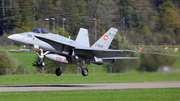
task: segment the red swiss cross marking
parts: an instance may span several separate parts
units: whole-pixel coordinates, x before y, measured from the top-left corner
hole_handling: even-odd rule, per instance
[[[106,34],[104,37],[104,40],[107,40],[108,36]]]

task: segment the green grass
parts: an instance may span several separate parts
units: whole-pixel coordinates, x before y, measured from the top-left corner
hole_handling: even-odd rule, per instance
[[[17,58],[20,63],[25,64],[23,65],[27,68],[29,68],[33,67],[32,64],[36,59],[37,54],[34,52],[10,52],[10,54],[11,54],[16,58]],[[175,53],[173,49],[168,49],[168,54],[180,55],[180,51],[176,52]],[[180,68],[180,64],[179,60],[180,62],[180,57],[178,57],[177,60],[174,65],[175,68]],[[98,68],[102,68],[103,70],[103,68],[100,64],[100,66],[93,64],[92,64],[88,67],[93,68],[94,67],[100,69]]]
[[[108,73],[102,74],[97,74],[89,73],[89,75],[85,77],[80,74],[63,74],[59,77],[54,74],[44,75],[18,75],[4,76],[0,76],[0,85],[13,85],[32,84],[69,84],[88,83],[115,83],[134,82],[145,82],[166,81],[180,81],[180,72],[163,74],[164,73],[150,73],[144,72],[146,73],[134,72],[126,72],[128,73],[124,73],[114,74],[116,73],[110,74],[106,74]]]
[[[32,66],[32,64],[36,59],[37,54],[34,52],[10,52],[10,54],[11,54],[16,58],[17,58],[19,62],[23,64],[26,68],[36,68]],[[103,67],[101,66],[96,65],[92,64],[89,66],[91,69],[90,71],[93,71],[93,67],[95,67],[96,71],[96,73],[100,72],[104,72],[103,69]],[[180,64],[179,60],[180,62],[180,57],[178,57],[176,62],[174,63],[173,67],[178,68],[180,68]],[[168,49],[168,54],[180,55],[180,51],[174,53],[174,49]],[[172,46],[174,46],[173,44]],[[179,44],[178,46],[180,46]],[[101,69],[103,70],[100,70]]]
[[[176,69],[180,69],[180,58],[179,56],[173,65],[173,67],[178,68]]]
[[[18,60],[18,62],[23,64],[26,68],[30,68],[33,67],[32,63],[36,60],[37,54],[34,52],[10,52],[11,55]]]
[[[8,50],[13,49],[20,50],[18,49],[23,49],[23,46],[18,46],[20,47],[14,46],[0,46],[0,49]]]
[[[175,47],[180,48],[180,45],[136,45],[134,46],[130,46],[133,47],[138,47],[151,48],[165,48],[163,47],[168,46],[168,48],[177,48]]]
[[[78,90],[60,91],[40,91],[22,92],[0,92],[0,97],[1,101],[119,101],[123,100],[134,101],[144,101],[146,100],[151,101],[155,100],[156,101],[179,101],[180,97],[180,88],[152,88],[150,89],[121,89],[103,90]]]
[[[34,61],[35,62],[37,55],[35,52],[10,52],[11,55],[18,60],[18,62],[23,64],[25,68],[27,68],[29,70],[34,70],[35,72],[36,67],[33,66]],[[99,65],[92,64],[88,66],[89,68],[89,72],[93,72],[94,67],[95,69],[95,73],[106,73],[106,71],[103,71],[103,67],[100,65]],[[54,67],[54,71],[55,69],[57,67]],[[46,67],[45,68],[46,70]]]
[[[19,63],[23,65],[23,68],[26,68],[27,72],[27,73],[32,74],[36,72],[37,72],[37,68],[34,66],[33,65],[34,61],[36,60],[37,54],[34,52],[10,52],[11,55],[18,60]],[[23,70],[22,73],[20,74],[23,74]],[[18,70],[17,72],[19,72]]]
[[[173,65],[174,68],[180,69],[180,57],[178,57],[177,58],[174,64]],[[180,56],[180,51],[174,52],[174,49],[168,49],[168,54],[179,55]]]

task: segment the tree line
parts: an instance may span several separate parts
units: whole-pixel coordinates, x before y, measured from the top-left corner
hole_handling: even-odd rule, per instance
[[[178,45],[179,44],[180,32],[180,0],[65,0],[1,0],[0,2],[0,36],[1,34],[0,40],[5,39],[9,34],[16,33],[20,33],[32,30],[34,28],[44,28],[53,32],[53,20],[50,18],[55,18],[55,24],[56,28],[54,33],[58,34],[63,35],[63,20],[65,17],[64,24],[64,35],[67,37],[71,36],[72,39],[75,39],[80,27],[87,28],[89,32],[90,44],[94,43],[95,28],[96,28],[96,32],[99,38],[101,36],[111,27],[117,28],[119,31],[116,36],[111,45],[110,48],[115,49],[130,49],[130,45],[149,44],[171,44],[174,39]],[[175,60],[173,57],[170,58],[166,56],[152,55],[151,56],[147,55],[140,54],[140,60],[119,60],[115,64],[111,65],[104,65],[108,69],[110,66],[117,67],[112,71],[121,72],[128,67],[135,67],[140,69],[138,70],[142,70],[142,68],[146,66],[148,71],[156,71],[159,66],[167,65],[172,66]],[[18,61],[9,59],[9,61],[13,61],[10,67],[15,68],[23,68],[23,64],[17,64]],[[46,18],[49,18],[49,29],[47,23]],[[152,58],[151,61],[143,61],[149,59],[147,58]],[[5,67],[4,61],[0,65]],[[1,52],[2,57],[6,53]],[[50,67],[53,67],[50,65],[55,63],[48,63]],[[168,60],[172,62],[163,62]],[[158,52],[162,52],[162,50],[158,50]],[[11,42],[7,44],[12,45]],[[152,67],[152,61],[154,65]],[[51,70],[49,68],[49,73]]]
[[[114,27],[119,29],[118,34],[124,35],[128,39],[130,43],[135,44],[165,44],[163,43],[171,44],[172,40],[174,40],[179,44],[180,32],[180,0],[65,0],[4,0],[0,0],[0,7],[1,10],[0,15],[0,34],[6,34],[19,33],[32,30],[35,27],[39,27],[48,29],[47,22],[44,18],[49,18],[49,29],[52,33],[53,25],[53,20],[50,19],[55,17],[56,32],[54,33],[62,34],[63,20],[61,19],[65,18],[64,23],[64,27],[66,31],[66,36],[72,36],[73,39],[75,39],[80,27],[87,28],[89,32],[90,36],[90,41],[92,45],[94,42],[95,29],[96,27],[98,37],[104,34],[110,27]],[[35,17],[35,22],[33,21]]]

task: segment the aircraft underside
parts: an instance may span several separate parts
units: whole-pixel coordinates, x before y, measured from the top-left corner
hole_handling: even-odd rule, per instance
[[[72,64],[72,57],[69,57],[53,53],[50,53],[50,51],[43,52],[43,49],[38,49],[40,50],[36,52],[40,59],[41,60],[37,61],[37,65],[40,66],[44,67],[45,66],[45,62],[43,61],[44,57],[44,56],[49,59],[53,61],[58,62],[60,63],[60,67],[58,68],[56,68],[55,73],[57,76],[60,76],[62,72],[63,66],[63,64]],[[82,75],[85,76],[89,75],[88,74],[88,69],[86,68],[82,68],[81,61],[82,60],[77,60],[77,64],[81,71],[82,71]]]

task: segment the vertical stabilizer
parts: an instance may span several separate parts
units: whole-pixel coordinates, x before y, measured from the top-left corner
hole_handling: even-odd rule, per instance
[[[116,34],[116,33],[118,30],[119,29],[111,28],[102,36],[102,37],[91,46],[93,48],[107,49],[108,49],[113,39]]]
[[[90,47],[89,41],[89,37],[88,30],[84,28],[80,28],[78,35],[77,34],[76,42],[81,43],[81,45],[87,46]]]

